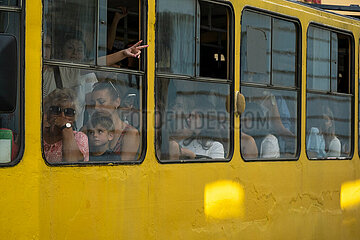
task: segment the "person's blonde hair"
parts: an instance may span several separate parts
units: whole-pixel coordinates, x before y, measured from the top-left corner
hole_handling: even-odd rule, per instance
[[[78,110],[78,106],[77,99],[75,93],[72,89],[67,88],[59,89],[57,88],[45,97],[43,103],[44,108],[44,112],[47,112],[51,106],[57,106],[61,104],[61,103],[68,102],[73,104],[74,105],[75,113],[75,117],[77,117]]]

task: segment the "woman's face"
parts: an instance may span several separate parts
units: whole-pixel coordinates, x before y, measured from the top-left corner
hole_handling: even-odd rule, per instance
[[[188,125],[192,132],[196,134],[196,135],[200,133],[202,129],[202,128],[206,127],[204,125],[203,119],[204,120],[203,114],[199,111],[192,111],[190,115],[187,120]]]
[[[328,133],[330,128],[331,128],[333,123],[332,122],[331,118],[329,116],[325,115],[323,117],[323,121],[322,132],[327,133]]]
[[[85,54],[84,55],[85,49],[85,47],[82,41],[74,39],[69,39],[65,44],[63,48],[64,59],[66,60],[75,61],[80,61],[84,60]]]
[[[98,90],[93,92],[91,97],[92,103],[96,111],[97,110],[105,110],[111,113],[113,113],[120,105],[120,99],[119,97],[114,100],[112,98],[108,89],[101,89],[103,90]]]

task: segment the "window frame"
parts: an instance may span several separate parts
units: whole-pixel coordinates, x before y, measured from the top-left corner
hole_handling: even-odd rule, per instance
[[[46,159],[44,150],[43,137],[41,133],[41,147],[42,157],[46,165],[53,167],[64,167],[69,166],[73,167],[82,166],[127,165],[141,165],[145,159],[147,147],[147,110],[148,66],[148,54],[146,49],[142,51],[139,65],[141,70],[134,70],[122,68],[117,68],[99,65],[97,60],[92,64],[74,63],[63,60],[53,59],[44,59],[44,32],[43,30],[42,40],[42,84],[44,80],[43,74],[45,65],[51,66],[66,67],[84,70],[88,70],[96,72],[128,74],[142,77],[141,88],[139,89],[140,97],[139,102],[141,105],[140,114],[141,112],[141,135],[139,152],[140,150],[139,159],[135,161],[133,160],[123,161],[85,162],[81,162],[65,163],[67,162],[49,163]],[[139,24],[141,27],[139,30],[139,37],[144,41],[141,43],[147,43],[148,30],[147,26],[148,20],[148,2],[145,0],[138,0],[141,1],[139,10],[139,14],[141,14],[141,19]],[[94,46],[96,55],[95,58],[97,58],[99,42],[99,26],[100,22],[99,15],[99,3],[97,0],[96,5],[95,21],[94,24],[96,24],[95,29],[96,32],[95,37],[96,46]],[[42,20],[42,28],[44,31],[45,22],[45,18],[43,15]],[[42,97],[41,106],[41,112],[43,117],[43,99]],[[44,7],[44,1],[48,0],[42,0],[43,5]],[[42,93],[43,91],[43,83],[42,85]],[[43,119],[41,123],[43,125]]]
[[[20,58],[18,62],[19,74],[18,79],[19,89],[18,94],[20,94],[19,99],[19,132],[18,136],[20,140],[19,149],[18,153],[15,159],[10,161],[9,163],[0,163],[0,168],[7,167],[14,167],[22,160],[25,149],[25,0],[18,0],[17,6],[0,6],[0,12],[8,12],[17,13],[19,16],[19,38],[20,39],[16,38],[19,43],[19,50],[18,48],[19,58]]]
[[[341,29],[331,26],[323,24],[318,23],[312,20],[307,27],[306,38],[306,44],[308,36],[310,27],[320,28],[320,29],[329,31],[331,33],[335,33],[344,35],[349,37],[349,47],[351,48],[349,52],[349,85],[350,93],[346,93],[334,92],[331,88],[331,79],[329,79],[330,83],[330,89],[329,91],[310,89],[310,91],[307,87],[307,81],[306,84],[306,94],[305,125],[305,129],[307,129],[308,123],[307,112],[308,100],[308,94],[318,94],[321,96],[351,96],[351,104],[350,108],[351,112],[350,119],[350,133],[352,133],[349,139],[351,140],[350,155],[346,157],[317,158],[309,158],[308,152],[306,148],[307,140],[307,132],[305,135],[305,153],[308,160],[313,161],[322,161],[326,160],[335,161],[352,160],[354,155],[355,135],[353,132],[355,128],[354,122],[355,112],[355,39],[353,34],[350,30]],[[307,44],[306,55],[306,76],[307,74],[307,56],[308,46]]]
[[[196,76],[198,72],[195,67],[194,75],[192,76],[184,74],[177,74],[161,72],[158,72],[155,66],[154,87],[156,92],[156,85],[157,79],[165,79],[177,81],[181,80],[192,81],[199,83],[203,82],[207,83],[211,83],[224,84],[229,85],[230,99],[234,99],[235,79],[235,60],[235,12],[232,3],[222,0],[194,0],[194,2],[205,2],[210,4],[219,5],[226,7],[229,12],[229,27],[228,31],[229,41],[228,49],[229,49],[228,79],[223,79],[199,76]],[[157,161],[162,164],[192,163],[208,163],[229,162],[233,159],[234,149],[234,113],[232,110],[229,114],[230,123],[229,124],[229,152],[227,157],[222,159],[196,159],[162,160],[155,154]],[[198,48],[195,43],[195,59],[194,64],[200,64],[200,59],[197,63],[196,58],[196,52],[199,47],[200,49],[200,42]],[[234,102],[230,100],[230,109],[234,109]],[[154,148],[156,148],[156,136],[154,133]],[[157,54],[155,54],[155,64],[156,66],[157,60]],[[157,30],[155,33],[155,38],[157,38]],[[155,107],[157,100],[155,97]],[[196,26],[194,26],[196,32]],[[158,12],[156,8],[156,13]],[[155,44],[155,48],[157,47]]]
[[[274,18],[281,20],[293,23],[296,29],[296,53],[297,55],[295,59],[295,83],[293,87],[283,86],[277,85],[273,86],[272,75],[272,60],[270,63],[270,79],[269,84],[245,82],[241,81],[242,66],[242,62],[241,58],[242,54],[241,47],[241,43],[242,39],[240,39],[240,70],[239,77],[240,81],[239,84],[241,93],[241,87],[262,88],[262,89],[279,90],[293,91],[297,93],[297,117],[296,122],[297,126],[296,131],[296,152],[294,157],[278,158],[251,158],[245,159],[241,151],[241,139],[239,139],[240,148],[240,153],[241,157],[244,162],[283,162],[296,161],[299,159],[301,152],[301,124],[302,90],[302,41],[303,43],[302,34],[302,28],[301,21],[297,18],[292,16],[280,14],[275,12],[270,11],[254,7],[247,6],[242,10],[241,15],[241,28],[243,24],[243,16],[245,11],[250,11],[250,12],[267,16],[271,18],[271,22]],[[271,41],[270,51],[271,51],[270,55],[272,56],[272,48],[273,44]],[[241,125],[239,131],[241,137]],[[259,148],[258,150],[259,154],[260,152]],[[271,28],[271,33],[273,30]],[[273,35],[270,37],[273,38]]]

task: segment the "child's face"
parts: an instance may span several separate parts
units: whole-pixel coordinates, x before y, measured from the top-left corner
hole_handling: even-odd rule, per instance
[[[110,132],[106,129],[98,124],[95,127],[88,130],[88,134],[89,142],[91,146],[102,146],[109,143],[113,138],[113,133]]]

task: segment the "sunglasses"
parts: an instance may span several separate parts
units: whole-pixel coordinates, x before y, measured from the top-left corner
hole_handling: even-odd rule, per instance
[[[68,117],[74,117],[76,112],[75,109],[71,108],[66,108],[62,109],[61,107],[57,106],[51,106],[49,109],[49,113],[52,115],[61,115],[62,112],[64,112],[64,115]]]

